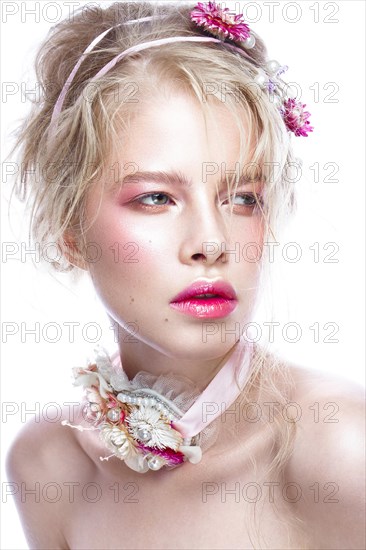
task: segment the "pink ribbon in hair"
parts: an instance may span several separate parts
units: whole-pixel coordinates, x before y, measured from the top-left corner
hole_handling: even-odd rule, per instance
[[[92,82],[109,72],[115,65],[125,57],[152,47],[158,47],[165,44],[180,42],[197,42],[206,43],[210,42],[223,43],[223,41],[219,39],[211,37],[191,36],[174,36],[161,39],[150,41],[133,46],[125,50],[113,58],[94,75],[90,80]],[[61,112],[67,94],[78,70],[85,58],[106,35],[114,28],[121,25],[117,25],[109,28],[94,39],[85,50],[75,65],[65,83],[55,104],[50,123],[50,132],[52,136],[56,128],[57,120]],[[226,46],[249,58],[248,54],[244,50],[226,42]],[[151,16],[137,20],[131,20],[123,24],[129,24],[139,22],[143,22],[152,19]]]

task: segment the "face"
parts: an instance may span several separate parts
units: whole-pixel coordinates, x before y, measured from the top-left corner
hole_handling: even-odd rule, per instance
[[[237,187],[233,211],[231,215],[225,173],[239,169],[239,133],[233,117],[223,105],[214,106],[215,124],[208,119],[206,123],[199,104],[189,96],[173,94],[161,103],[157,100],[141,106],[111,157],[111,169],[102,176],[109,186],[115,177],[118,166],[119,184],[103,189],[99,182],[90,190],[86,203],[86,243],[89,250],[99,250],[99,259],[87,264],[94,286],[110,317],[119,327],[120,342],[134,341],[144,348],[174,359],[211,359],[221,357],[231,349],[244,326],[250,319],[255,299],[259,273],[258,252],[262,244],[262,217],[253,197],[253,191],[261,193],[257,183],[244,183]],[[216,284],[216,288],[204,286],[199,294],[227,293],[228,289],[217,283],[226,283],[236,295],[236,300],[221,296],[191,299],[180,305],[171,301],[194,282]]]

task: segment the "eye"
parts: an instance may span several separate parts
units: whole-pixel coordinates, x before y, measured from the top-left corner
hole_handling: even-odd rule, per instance
[[[247,206],[255,206],[257,203],[256,197],[254,195],[250,194],[246,193],[248,194],[238,194],[234,196],[233,200],[234,204],[237,204]]]
[[[158,206],[165,206],[171,201],[170,196],[164,193],[150,193],[139,197],[136,201],[141,204],[148,207],[151,206],[151,207]]]
[[[254,194],[250,193],[237,193],[239,194],[235,194],[232,198],[232,203],[236,206],[254,207],[258,204],[262,204],[262,202],[261,197],[257,195],[257,198]]]

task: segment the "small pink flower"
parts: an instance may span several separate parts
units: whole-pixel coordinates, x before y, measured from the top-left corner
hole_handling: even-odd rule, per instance
[[[173,449],[167,448],[163,450],[159,449],[155,447],[150,447],[143,444],[138,444],[138,448],[144,451],[144,452],[153,454],[158,456],[165,460],[167,464],[172,466],[175,465],[180,464],[184,462],[184,454],[179,451],[174,451]]]
[[[298,101],[294,99],[288,99],[283,103],[283,107],[282,112],[285,124],[289,131],[292,131],[296,136],[300,136],[307,137],[309,132],[313,132],[313,127],[310,126],[310,121],[307,119],[310,117],[310,113],[304,110],[307,104],[302,104]]]
[[[234,41],[245,41],[250,35],[250,30],[248,26],[244,21],[242,14],[231,14],[228,8],[223,9],[214,2],[203,3],[199,2],[191,12],[191,20],[199,26],[201,26],[211,34],[221,39],[225,39],[228,38]]]

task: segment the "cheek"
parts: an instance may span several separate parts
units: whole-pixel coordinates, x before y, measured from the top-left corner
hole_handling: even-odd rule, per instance
[[[262,259],[264,244],[265,224],[261,215],[253,216],[242,241],[242,260],[244,261],[246,274],[249,276],[253,276],[253,280],[258,276]]]
[[[264,245],[265,227],[266,227],[265,222],[263,216],[260,216],[258,221],[257,222],[256,229],[257,241],[256,241],[262,250]]]
[[[241,258],[248,261],[247,269],[250,269],[256,262],[260,262],[263,250],[265,230],[265,222],[261,214],[256,214],[246,218],[244,224],[242,219],[238,218],[238,223],[235,230],[235,247],[240,248]],[[230,247],[234,248],[234,243],[231,243]]]
[[[265,222],[263,216],[259,215],[256,220],[253,230],[254,235],[253,236],[253,260],[260,263],[262,258],[264,245],[265,227]]]
[[[147,270],[152,270],[157,266],[161,265],[161,261],[166,260],[166,253],[163,252],[171,247],[169,240],[172,234],[163,230],[159,226],[146,228],[143,223],[137,223],[136,218],[132,219],[127,214],[122,217],[119,208],[106,207],[98,213],[98,218],[86,233],[87,249],[98,255],[98,262],[89,262],[90,273],[95,277],[111,277],[117,273],[124,279],[135,277],[141,280],[141,271],[146,279]],[[88,253],[87,258],[93,255]]]

